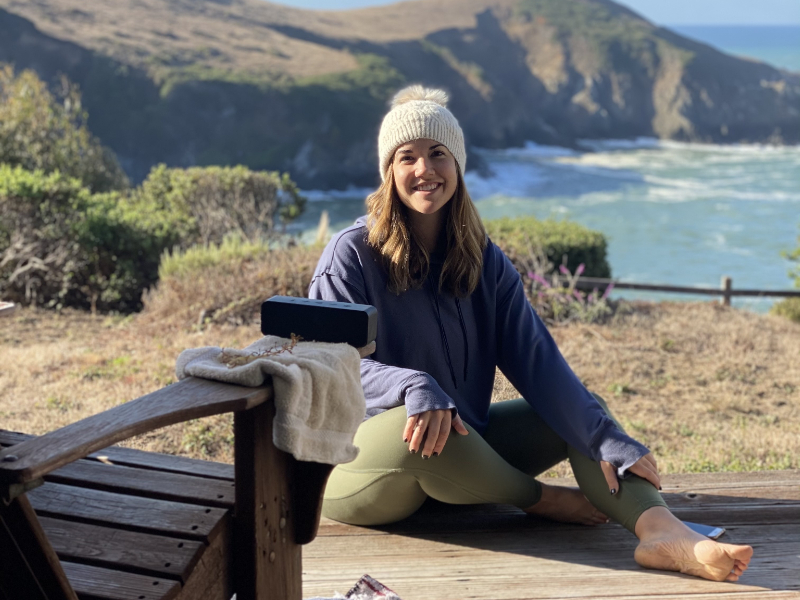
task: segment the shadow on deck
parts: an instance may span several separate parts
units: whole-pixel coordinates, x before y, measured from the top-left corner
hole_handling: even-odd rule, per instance
[[[745,473],[717,473],[665,476],[663,487],[666,501],[680,519],[725,527],[727,532],[719,541],[750,544],[756,550],[750,567],[738,583],[717,583],[679,574],[642,569],[633,560],[636,538],[617,524],[589,527],[554,524],[529,517],[514,508],[489,505],[450,506],[430,501],[416,514],[402,523],[380,528],[350,526],[323,519],[317,540],[303,550],[304,597],[325,596],[346,592],[365,572],[396,591],[403,600],[527,599],[560,598],[690,598],[694,600],[759,598],[770,599],[800,598],[800,470]],[[561,485],[575,485],[571,479],[552,480]]]

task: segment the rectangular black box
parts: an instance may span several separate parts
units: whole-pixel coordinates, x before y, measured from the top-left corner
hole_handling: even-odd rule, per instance
[[[273,296],[261,304],[261,332],[265,335],[274,335],[287,338],[292,334],[299,335],[305,340],[338,343],[347,343],[356,347],[363,347],[375,340],[377,333],[377,310],[374,306],[349,303],[282,296]]]

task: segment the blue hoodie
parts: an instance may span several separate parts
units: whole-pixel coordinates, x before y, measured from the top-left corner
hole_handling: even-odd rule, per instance
[[[478,286],[469,297],[460,299],[437,289],[442,263],[431,259],[431,274],[422,288],[396,295],[387,290],[388,277],[377,252],[366,244],[366,221],[363,216],[352,226],[336,234],[325,249],[319,261],[310,286],[308,297],[372,305],[378,310],[377,352],[361,361],[361,376],[367,404],[367,418],[404,404],[409,416],[434,409],[455,409],[461,417],[481,434],[486,430],[495,374],[497,366],[539,415],[562,439],[592,459],[609,461],[623,477],[626,469],[647,453],[647,448],[620,431],[568,366],[547,329],[526,298],[520,276],[504,253],[490,239],[484,251],[482,275]]]

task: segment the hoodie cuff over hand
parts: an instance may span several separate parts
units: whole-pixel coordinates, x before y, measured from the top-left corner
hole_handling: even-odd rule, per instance
[[[628,436],[611,423],[603,432],[599,443],[594,448],[597,461],[607,461],[615,467],[618,477],[623,480],[631,475],[626,470],[649,452],[647,447]]]
[[[454,401],[443,391],[434,378],[427,374],[420,372],[411,377],[408,381],[404,389],[404,402],[406,406],[408,417],[428,411],[446,409],[456,409]]]

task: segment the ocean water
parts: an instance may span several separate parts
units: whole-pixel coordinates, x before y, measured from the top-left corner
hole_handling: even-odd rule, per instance
[[[614,277],[622,281],[718,287],[722,276],[732,276],[734,288],[791,289],[792,283],[787,274],[792,265],[781,253],[797,246],[800,222],[800,147],[726,146],[664,142],[650,139],[586,142],[587,152],[529,144],[522,148],[480,152],[493,173],[487,178],[470,171],[466,177],[468,188],[483,218],[492,219],[504,216],[533,215],[542,219],[568,219],[604,233],[609,241],[608,256]],[[370,190],[307,192],[310,201],[306,213],[294,227],[305,231],[306,238],[312,238],[322,210],[328,211],[333,232],[345,227],[364,212],[364,199]],[[712,297],[618,291],[615,295],[634,298],[708,300]],[[762,312],[768,309],[773,300],[734,298],[734,305]]]
[[[683,25],[668,26],[668,28],[682,35],[713,46],[727,53],[737,56],[757,59],[783,69],[800,72],[800,26],[794,25],[733,26]]]

